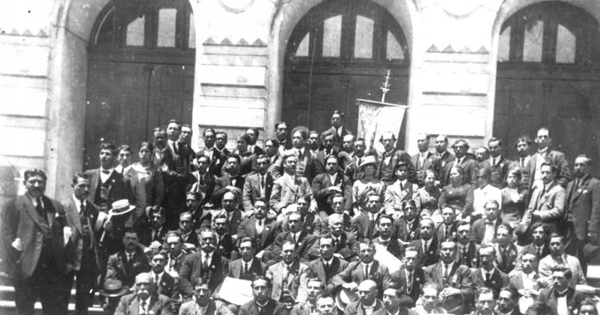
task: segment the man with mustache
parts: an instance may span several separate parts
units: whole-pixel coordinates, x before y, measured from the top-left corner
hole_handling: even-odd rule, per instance
[[[245,304],[240,307],[239,315],[262,315],[260,314],[282,315],[287,314],[287,310],[284,305],[271,298],[271,293],[272,285],[271,280],[263,276],[258,276],[252,283],[252,290],[254,298],[253,300]]]
[[[1,228],[4,253],[3,257],[8,275],[12,278],[15,291],[15,302],[18,314],[33,314],[36,300],[40,300],[45,314],[66,314],[72,285],[72,256],[68,255],[75,243],[71,240],[72,232],[77,228],[67,224],[65,211],[60,203],[44,195],[47,177],[43,171],[36,169],[24,171],[24,182],[26,193],[9,202],[2,212]]]
[[[166,296],[157,293],[153,276],[148,273],[143,273],[136,276],[135,281],[135,292],[131,294],[122,297],[114,314],[116,315],[135,314],[154,314],[169,315],[174,314],[171,309],[170,299]]]

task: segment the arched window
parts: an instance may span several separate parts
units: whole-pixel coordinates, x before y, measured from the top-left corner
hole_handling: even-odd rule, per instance
[[[356,133],[358,113],[355,99],[360,98],[374,100],[381,100],[381,87],[389,69],[392,90],[386,96],[386,102],[406,104],[408,92],[408,70],[410,53],[404,34],[397,21],[381,5],[365,0],[330,0],[312,8],[299,22],[292,33],[286,49],[283,110],[284,120],[292,126],[303,125],[313,130],[323,131],[329,127],[329,120],[333,111],[337,109],[346,112],[345,126]]]
[[[99,16],[93,29],[89,48],[85,145],[84,168],[97,167],[98,144],[107,141],[117,145],[128,144],[135,148],[143,141],[152,139],[152,130],[158,126],[163,126],[171,119],[177,119],[185,123],[191,123],[193,100],[195,54],[195,32],[193,12],[187,0],[138,0],[130,1],[114,0],[107,5]]]
[[[499,43],[494,125],[494,136],[501,137],[511,143],[521,135],[528,135],[533,138],[538,128],[545,126],[551,130],[553,141],[553,148],[564,152],[571,164],[577,154],[584,153],[589,154],[595,161],[599,156],[600,144],[597,135],[600,135],[598,111],[600,84],[600,23],[581,8],[561,2],[553,1],[538,3],[527,7],[517,12],[504,22],[501,28]],[[506,146],[509,150],[513,146]]]

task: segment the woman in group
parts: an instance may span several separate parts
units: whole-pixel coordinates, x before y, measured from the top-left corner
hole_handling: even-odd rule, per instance
[[[430,216],[435,215],[441,215],[440,209],[438,208],[441,191],[436,185],[436,178],[435,173],[431,170],[425,171],[424,186],[418,189],[416,198],[419,202],[421,207],[421,215],[426,215]]]
[[[448,206],[453,208],[457,212],[457,219],[461,220],[469,217],[473,210],[473,202],[474,198],[473,191],[473,187],[468,183],[464,183],[463,168],[459,165],[452,167],[450,174],[450,184],[447,185],[442,189],[439,200],[439,209],[442,209]],[[461,216],[458,216],[459,212]]]
[[[357,216],[363,213],[366,213],[367,193],[374,192],[380,196],[380,200],[384,200],[384,196],[386,189],[386,184],[375,177],[377,160],[375,156],[366,156],[359,166],[359,174],[358,179],[354,182],[352,191],[354,211],[354,215]]]
[[[520,169],[512,169],[508,171],[507,182],[508,186],[502,189],[501,192],[502,199],[501,216],[502,221],[507,223],[514,227],[520,222],[526,207],[525,202],[527,193],[521,184],[522,175]]]

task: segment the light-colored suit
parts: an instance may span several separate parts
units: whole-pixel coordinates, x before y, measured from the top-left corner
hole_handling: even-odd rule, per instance
[[[554,165],[558,167],[558,173],[556,179],[562,187],[566,187],[568,182],[571,178],[571,174],[568,163],[565,156],[562,152],[547,149],[549,150],[545,157],[543,157],[538,153],[533,154],[530,158],[526,167],[529,175],[529,188],[531,189],[535,183],[535,176],[537,165],[537,158],[544,158],[546,162],[550,164]]]
[[[261,190],[260,173],[253,173],[246,176],[243,188],[243,206],[245,211],[250,211],[254,209],[254,202],[258,199],[262,197]],[[268,205],[271,194],[274,180],[271,174],[267,173],[262,176],[266,176],[265,181],[264,193],[264,197]]]
[[[528,227],[539,221],[547,224],[551,227],[552,231],[557,231],[557,224],[563,219],[564,213],[564,207],[566,195],[564,188],[555,181],[544,190],[544,185],[540,182],[534,186],[531,195],[529,206],[525,212],[521,221],[521,224]],[[533,219],[532,214],[536,210],[540,210],[540,219]]]
[[[411,183],[407,181],[402,190],[400,180],[398,180],[391,185],[387,186],[385,193],[385,199],[384,204],[385,210],[387,214],[394,214],[397,210],[401,211],[403,201],[413,199],[417,205],[417,209],[420,209],[420,199],[415,197],[417,197],[418,185]]]
[[[278,213],[284,208],[292,204],[294,204],[301,198],[308,195],[311,199],[311,207],[315,212],[317,209],[317,204],[314,198],[312,190],[308,181],[305,177],[300,177],[296,176],[292,177],[285,174],[274,182],[270,203],[271,208]]]
[[[306,285],[308,280],[307,275],[308,266],[299,262],[297,259],[292,264],[288,273],[287,268],[283,261],[277,263],[269,267],[266,273],[266,277],[272,280],[271,298],[277,301],[281,300],[284,290],[284,276],[285,278],[285,284],[292,295],[295,295],[295,303],[302,303],[306,301],[308,297],[308,294]]]
[[[171,309],[171,303],[169,298],[163,295],[155,293],[156,294],[152,295],[148,306],[146,306],[147,310],[148,310],[147,314],[163,315],[167,315],[174,314]],[[121,298],[114,315],[138,315],[141,301],[140,300],[135,293],[133,294],[126,295]]]

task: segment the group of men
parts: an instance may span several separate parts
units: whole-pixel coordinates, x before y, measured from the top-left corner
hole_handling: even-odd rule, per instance
[[[487,147],[470,154],[466,140],[456,140],[453,153],[448,151],[449,138],[440,134],[435,140],[435,152],[430,152],[429,134],[418,135],[418,153],[412,156],[396,148],[395,134],[385,131],[379,140],[385,152],[378,151],[343,127],[343,113],[337,111],[331,116],[332,128],[320,133],[296,126],[288,135],[288,125],[282,121],[275,126],[277,138],[264,140],[264,149],[257,144],[260,132],[252,127],[236,139],[236,151],[227,150],[227,134],[210,128],[203,131],[204,148],[196,150],[191,147],[192,128],[172,119],[165,128],[155,128],[153,142],[141,144],[138,164],[132,165],[134,153],[130,146],[100,145],[100,167],[72,176],[73,197],[63,204],[44,195],[46,175],[41,169],[24,172],[25,194],[16,198],[2,212],[2,244],[5,267],[14,284],[17,310],[21,314],[32,314],[38,297],[46,314],[66,314],[72,286],[75,281],[77,314],[87,314],[98,290],[108,314],[265,314],[331,315],[335,313],[377,315],[444,313],[459,314],[570,314],[591,303],[574,286],[587,283],[584,271],[598,256],[598,225],[600,221],[600,183],[590,175],[591,159],[584,155],[576,157],[572,173],[564,154],[551,149],[550,131],[544,127],[536,133],[537,152],[531,152],[532,141],[523,136],[515,142],[519,160],[511,161],[503,156],[502,139],[490,138]],[[416,192],[425,186],[428,174],[433,174],[436,187],[449,186],[454,169],[461,168],[464,183],[473,187],[473,210],[465,215],[448,205],[433,212],[422,211]],[[511,169],[522,173],[520,188],[526,205],[522,221],[516,225],[503,219],[500,189],[508,186]],[[221,289],[228,277],[247,281],[254,298],[245,304],[223,299]],[[352,190],[367,165],[375,167],[375,181],[386,184],[385,198],[373,190],[357,197]]]

